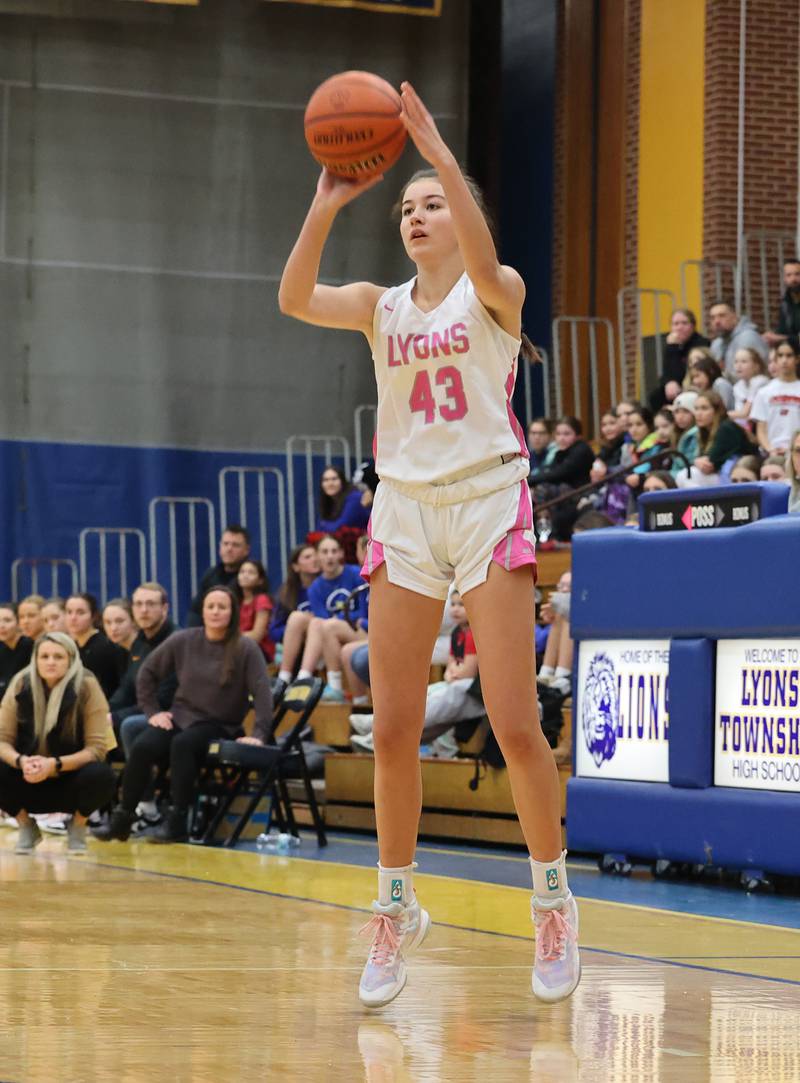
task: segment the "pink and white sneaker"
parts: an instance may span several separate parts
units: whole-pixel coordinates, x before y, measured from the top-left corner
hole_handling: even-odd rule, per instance
[[[568,997],[578,985],[581,974],[580,956],[577,942],[579,922],[577,905],[571,891],[565,899],[556,906],[544,907],[534,895],[531,901],[531,910],[536,932],[536,947],[532,983],[533,993],[540,999],[547,1002],[554,1002]]]
[[[407,979],[405,957],[411,954],[421,945],[427,934],[431,924],[428,912],[421,908],[416,898],[407,907],[400,903],[381,905],[377,901],[373,903],[374,915],[360,931],[364,935],[373,934],[373,939],[369,954],[359,983],[359,999],[366,1007],[375,1008],[388,1004],[403,990]]]

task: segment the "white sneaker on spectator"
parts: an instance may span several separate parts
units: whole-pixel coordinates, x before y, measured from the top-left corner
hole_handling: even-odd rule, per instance
[[[20,824],[18,836],[14,851],[18,854],[29,854],[33,852],[36,846],[42,842],[42,835],[35,820],[31,819],[26,823]]]
[[[136,813],[139,818],[147,821],[153,824],[159,823],[162,818],[157,803],[153,800],[148,801],[140,801],[136,808]]]
[[[354,713],[349,716],[349,720],[351,728],[357,735],[366,735],[372,732],[374,721],[374,715],[369,713]]]
[[[568,997],[578,985],[581,974],[580,956],[578,946],[578,908],[573,896],[571,892],[558,905],[546,907],[534,895],[531,900],[531,910],[536,932],[535,959],[532,980],[532,989],[537,998],[547,1002],[554,1002]]]
[[[11,828],[16,828],[19,826],[15,817],[8,815],[4,813],[0,813],[0,828],[4,827]]]
[[[419,904],[415,896],[412,903],[406,906],[399,902],[383,906],[377,902],[373,902],[373,916],[360,932],[366,934],[373,933],[373,940],[359,985],[359,999],[365,1006],[375,1008],[389,1003],[403,990],[407,979],[405,957],[411,954],[421,945],[430,928],[430,916]]]
[[[374,740],[371,732],[364,735],[355,734],[350,737],[350,743],[355,752],[364,752],[374,754]]]
[[[53,813],[33,817],[36,821],[41,831],[50,834],[64,836],[67,832],[67,822],[70,818],[67,814],[61,813]]]

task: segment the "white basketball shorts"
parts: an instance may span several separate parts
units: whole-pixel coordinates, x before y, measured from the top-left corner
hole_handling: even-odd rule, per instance
[[[412,484],[384,478],[376,491],[369,527],[369,545],[361,574],[366,580],[384,562],[390,583],[430,597],[445,600],[452,580],[462,595],[485,581],[492,561],[509,571],[530,564],[535,582],[536,562],[531,497],[527,482],[528,461],[517,455],[508,462],[493,463],[465,477],[455,475],[438,485]]]

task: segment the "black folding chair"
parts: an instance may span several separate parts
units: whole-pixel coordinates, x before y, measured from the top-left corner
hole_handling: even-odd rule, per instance
[[[286,780],[299,778],[304,784],[305,795],[320,846],[327,845],[326,833],[302,745],[302,738],[309,730],[309,719],[320,699],[324,685],[318,677],[296,681],[285,689],[278,709],[273,718],[269,744],[263,746],[246,744],[231,740],[211,741],[207,761],[209,768],[217,768],[221,772],[223,788],[216,811],[202,838],[203,843],[210,842],[236,799],[243,796],[249,798],[230,835],[222,844],[231,847],[235,845],[263,797],[270,796],[270,811],[266,831],[275,818],[281,831],[287,829],[297,837],[298,831]],[[282,723],[288,715],[295,716],[291,726],[284,734],[276,735]]]

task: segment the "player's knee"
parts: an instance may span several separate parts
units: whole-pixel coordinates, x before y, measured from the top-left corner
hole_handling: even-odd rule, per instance
[[[419,738],[418,733],[418,728],[408,724],[408,719],[384,716],[380,719],[376,718],[373,728],[373,738],[375,754],[390,757],[394,757],[412,749],[414,755],[418,755]]]
[[[492,721],[493,729],[506,761],[512,761],[518,758],[526,758],[540,749],[543,738],[540,725],[538,719],[522,721],[512,720],[506,723]]]

